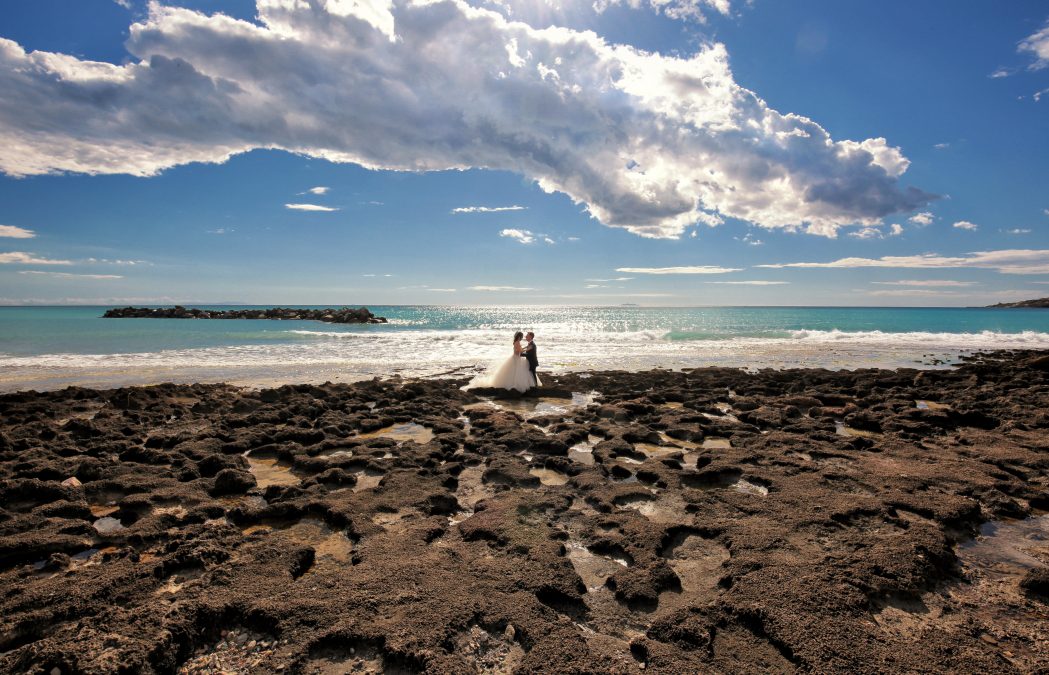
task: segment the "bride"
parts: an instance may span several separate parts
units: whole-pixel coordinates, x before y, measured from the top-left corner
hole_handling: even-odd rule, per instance
[[[513,354],[506,360],[500,364],[493,365],[487,373],[475,377],[466,388],[492,388],[513,389],[523,393],[534,386],[538,386],[538,377],[533,383],[532,375],[526,358],[524,358],[521,342],[524,334],[519,331],[514,334],[513,341]]]

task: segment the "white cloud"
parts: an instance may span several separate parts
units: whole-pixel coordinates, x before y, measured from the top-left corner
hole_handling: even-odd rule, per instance
[[[567,241],[572,242],[576,242],[580,241],[580,237],[571,236],[567,237]]]
[[[508,228],[500,231],[500,236],[514,239],[523,244],[530,244],[535,242],[535,236],[531,231]]]
[[[953,227],[957,229],[961,229],[970,231],[974,231],[978,229],[978,225],[974,223],[968,221],[962,220],[963,221],[958,221],[953,224]]]
[[[49,265],[71,265],[73,261],[65,260],[56,260],[36,257],[34,254],[23,252],[0,252],[0,264],[26,264]]]
[[[315,195],[324,195],[331,190],[329,187],[321,186],[316,186],[318,187],[313,187],[307,190],[308,193]]]
[[[1012,73],[1009,69],[1000,67],[992,73],[989,77],[993,79],[997,79],[1007,77]]]
[[[587,279],[584,281],[593,282],[622,282],[629,281],[634,279],[634,277],[619,277],[615,278],[605,279],[593,278]]]
[[[211,234],[219,235],[223,235],[231,233],[235,231],[234,229],[230,228],[231,229],[223,228],[219,228],[212,230],[206,230],[206,233]]]
[[[619,5],[626,5],[633,9],[646,7],[671,19],[703,23],[707,22],[706,13],[712,10],[726,16],[730,15],[731,9],[730,0],[593,0],[593,9],[599,13],[606,11],[610,6]]]
[[[37,235],[34,231],[16,226],[0,225],[0,237],[22,239],[34,238]]]
[[[482,285],[478,286],[474,286],[468,287],[468,290],[491,292],[517,292],[532,291],[536,290],[535,288],[525,287],[501,286],[489,286]]]
[[[1044,215],[1049,216],[1049,208],[1045,208],[1047,209],[1043,209],[1043,211]]]
[[[133,60],[125,65],[86,61],[65,54],[26,51],[14,41],[0,39],[0,171],[15,176],[64,172],[150,174],[190,162],[220,162],[256,148],[270,148],[377,169],[431,171],[477,167],[515,172],[537,182],[544,191],[566,193],[602,223],[648,237],[679,237],[693,223],[716,224],[728,216],[763,226],[833,236],[842,225],[873,225],[889,214],[920,208],[935,197],[899,183],[909,161],[883,138],[836,141],[812,119],[771,109],[759,96],[735,83],[725,46],[705,43],[686,59],[608,43],[594,33],[554,27],[538,30],[460,1],[409,2],[405,0],[313,1],[257,0],[257,23],[150,3],[148,17],[132,26],[126,46]],[[690,7],[728,8],[728,4],[677,0],[656,3],[666,12],[688,13]],[[522,68],[511,67],[505,47],[514,40]]]
[[[852,257],[824,263],[810,262],[765,264],[756,266],[760,268],[901,268],[921,269],[964,268],[994,269],[1003,274],[1049,274],[1049,250],[1012,249],[994,251],[974,252],[964,256],[950,257],[933,254],[921,254],[909,256],[887,256],[877,259]]]
[[[1015,235],[1019,235],[1030,234],[1033,230],[1026,228],[1015,228],[1004,231],[1008,234]]]
[[[144,260],[122,259],[99,259],[91,257],[84,262],[91,264],[102,264],[124,266],[136,266],[140,265],[145,266],[149,266],[153,263]]]
[[[899,289],[897,290],[869,290],[865,292],[865,295],[879,297],[933,297],[956,296],[959,294],[952,291],[945,291],[929,289]]]
[[[1049,66],[1049,20],[1040,30],[1021,41],[1018,46],[1018,51],[1022,53],[1029,53],[1036,59],[1027,67],[1031,70],[1039,70]]]
[[[120,275],[92,274],[79,274],[60,272],[27,270],[25,271],[20,271],[19,274],[28,275],[39,275],[62,278],[92,279],[99,280],[124,279],[124,277]]]
[[[132,9],[131,0],[113,0],[116,4],[128,10]]]
[[[859,239],[879,239],[884,237],[882,231],[876,227],[864,227],[859,230],[854,232],[850,232],[848,235]]]
[[[877,282],[871,282],[877,285],[901,286],[922,287],[965,287],[975,285],[977,282],[967,281],[941,280],[897,280],[899,281]]]
[[[708,274],[719,274],[742,271],[742,268],[726,268],[714,266],[680,266],[678,267],[646,268],[636,268],[630,267],[616,268],[616,271],[631,274],[666,275],[685,275]]]
[[[947,142],[944,142],[940,143],[934,144],[933,148],[937,150],[944,150],[949,148],[951,144]]]
[[[285,209],[314,212],[334,212],[340,209],[331,207],[306,203],[289,203],[285,205]]]
[[[543,235],[543,241],[546,243],[550,245],[554,245],[556,243],[551,237]]]
[[[908,221],[913,224],[920,226],[927,226],[934,222],[935,216],[930,212],[918,212],[907,219]]]
[[[451,213],[455,214],[472,213],[495,213],[502,212],[526,210],[527,207],[516,205],[511,206],[497,207],[471,206],[465,207],[459,207],[452,209]]]
[[[897,223],[890,224],[890,231],[887,236],[900,236],[904,230],[903,226]]]
[[[457,289],[453,288],[426,288],[425,290],[430,292],[434,292],[447,293],[457,292]]]
[[[704,283],[710,284],[733,285],[766,286],[779,285],[788,285],[790,282],[785,281],[746,280],[748,281],[709,281]]]

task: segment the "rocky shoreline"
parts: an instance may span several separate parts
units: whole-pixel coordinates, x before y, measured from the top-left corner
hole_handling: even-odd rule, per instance
[[[459,389],[466,380],[383,380],[250,391],[225,385],[164,385],[99,391],[78,389],[0,395],[0,669],[4,672],[290,672],[562,673],[803,672],[1032,672],[1049,667],[1049,519],[1049,358],[1038,352],[983,354],[952,370],[742,370],[722,368],[547,375],[541,396],[498,398]]]
[[[349,324],[388,324],[387,318],[374,316],[368,309],[363,307],[355,309],[347,307],[318,309],[284,308],[220,310],[205,310],[180,306],[165,308],[130,307],[109,309],[103,314],[103,318],[144,318],[187,319],[258,319],[281,320],[314,320],[328,323]]]

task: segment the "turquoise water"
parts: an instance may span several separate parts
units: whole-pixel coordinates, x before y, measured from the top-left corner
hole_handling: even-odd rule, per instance
[[[142,319],[102,319],[103,307],[0,307],[0,388],[50,387],[73,383],[99,385],[175,380],[292,381],[353,378],[394,373],[428,375],[476,369],[505,356],[514,330],[535,330],[545,370],[733,365],[748,367],[822,366],[831,368],[932,366],[933,357],[949,360],[969,351],[998,348],[1049,348],[1049,310],[1009,310],[938,308],[772,308],[508,307],[371,306],[374,313],[391,319],[388,325],[348,326],[305,321]]]

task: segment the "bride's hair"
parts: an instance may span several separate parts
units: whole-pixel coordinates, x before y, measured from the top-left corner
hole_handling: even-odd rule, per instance
[[[514,335],[513,342],[516,342],[515,343],[519,340],[523,338],[523,334],[521,331],[517,331]]]

